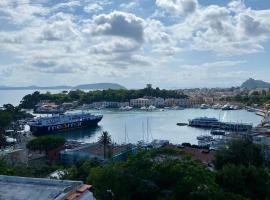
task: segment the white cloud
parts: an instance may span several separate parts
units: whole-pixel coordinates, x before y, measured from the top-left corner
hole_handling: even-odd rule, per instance
[[[101,6],[99,3],[92,3],[94,4],[90,4],[84,7],[84,11],[88,13],[95,13],[103,10],[102,4]]]
[[[210,51],[216,52],[220,55],[235,55],[258,52],[262,51],[264,42],[270,39],[270,10],[266,10],[262,11],[258,10],[252,10],[245,7],[237,1],[237,5],[232,6],[234,2],[233,0],[227,7],[216,6],[218,5],[212,5],[204,7],[200,6],[193,14],[188,16],[178,23],[174,24],[168,28],[171,32],[175,39],[183,44],[187,44],[184,48],[189,50]],[[239,11],[237,13],[233,10]],[[232,9],[233,6],[236,9]]]
[[[92,23],[86,26],[84,30],[85,33],[90,33],[93,35],[103,35],[129,38],[139,42],[143,42],[144,38],[144,20],[135,16],[135,15],[123,12],[116,11],[110,12],[112,13],[98,15],[93,17]]]
[[[140,3],[139,5],[139,2],[135,1],[133,2],[120,4],[119,8],[124,11],[131,11],[136,8],[139,7]]]
[[[196,11],[198,4],[197,0],[156,0],[156,5],[164,9],[168,12],[172,12],[176,14],[182,15],[186,15],[192,13],[193,13]]]
[[[81,5],[80,1],[74,0],[76,1],[70,1],[62,3],[59,3],[54,6],[53,6],[52,10],[55,10],[53,11],[60,9],[70,9],[72,10],[74,8],[81,6]]]
[[[270,40],[270,10],[255,10],[247,7],[242,0],[230,1],[226,6],[212,5],[202,6],[195,0],[157,0],[153,6],[153,13],[141,13],[142,8],[138,1],[127,2],[116,6],[116,2],[91,0],[81,1],[61,1],[54,5],[39,2],[34,4],[27,0],[21,0],[21,3],[13,4],[6,0],[0,0],[0,46],[0,57],[9,58],[10,64],[6,65],[4,70],[0,69],[0,77],[6,75],[8,80],[16,80],[16,74],[24,75],[27,81],[31,81],[32,76],[28,75],[29,71],[39,77],[47,78],[55,75],[55,81],[67,81],[60,75],[64,72],[70,81],[108,79],[112,78],[128,81],[133,85],[139,78],[143,83],[151,72],[155,75],[150,80],[174,83],[178,83],[182,80],[206,80],[211,76],[216,82],[218,78],[244,76],[243,70],[238,70],[234,73],[226,71],[225,68],[242,66],[246,64],[242,59],[232,61],[230,56],[255,53],[264,51],[265,43]],[[195,65],[187,64],[191,58],[185,55],[194,53],[203,52],[206,56],[203,63]],[[7,69],[12,68],[14,73],[9,74]],[[215,59],[215,55],[222,56]],[[206,60],[210,54],[208,63]],[[114,10],[119,9],[123,11]]]

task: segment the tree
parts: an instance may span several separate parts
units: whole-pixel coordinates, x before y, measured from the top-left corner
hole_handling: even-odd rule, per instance
[[[93,185],[94,192],[96,197],[101,200],[109,199],[110,193],[114,198],[112,199],[127,200],[148,200],[165,199],[174,200],[178,199],[193,200],[219,200],[234,199],[236,200],[245,199],[240,196],[223,192],[215,182],[215,174],[200,163],[192,160],[176,150],[172,150],[165,155],[173,155],[172,158],[164,158],[165,154],[160,155],[161,151],[157,150],[141,151],[136,155],[131,156],[126,162],[112,162],[107,165],[94,168],[91,169],[87,182]],[[176,159],[177,155],[181,157],[181,159]]]
[[[5,137],[1,132],[0,130],[0,149],[1,147],[6,145],[6,138]]]
[[[243,140],[236,140],[232,141],[228,144],[228,148],[224,147],[218,150],[215,155],[215,159],[214,162],[216,169],[221,169],[224,165],[229,164],[242,165],[247,166],[251,165],[258,166],[262,166],[264,163],[264,159],[261,151],[261,147],[257,145],[252,143],[252,141],[245,139]]]
[[[37,150],[41,152],[44,151],[46,153],[46,157],[48,155],[48,151],[56,149],[64,145],[65,143],[65,139],[61,137],[56,136],[52,136],[48,135],[50,136],[43,136],[36,138],[32,140],[27,144],[27,148],[30,150],[37,151]]]
[[[8,165],[4,159],[0,158],[0,175],[12,175],[14,174],[14,170],[9,166]]]
[[[222,169],[217,172],[217,183],[221,186],[224,191],[242,195],[248,198],[253,199],[265,199],[270,196],[270,172],[268,168],[255,167],[251,165],[246,167],[242,165],[238,166],[230,164],[229,165],[225,165]]]
[[[103,151],[104,159],[108,156],[106,156],[107,154],[107,152],[106,154],[108,146],[110,145],[112,141],[111,142],[111,137],[107,131],[104,131],[100,137],[99,138],[99,142],[103,147]]]

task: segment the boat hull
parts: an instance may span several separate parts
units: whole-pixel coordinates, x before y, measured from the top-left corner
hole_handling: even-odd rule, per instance
[[[101,121],[102,117],[96,117],[98,118],[86,121],[81,121],[68,123],[62,124],[53,125],[43,126],[30,125],[30,130],[34,136],[40,136],[50,134],[55,134],[58,132],[69,131],[69,130],[86,128],[89,127],[96,127],[100,121]]]

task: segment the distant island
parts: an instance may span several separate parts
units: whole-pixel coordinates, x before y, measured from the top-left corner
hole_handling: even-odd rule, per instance
[[[244,88],[252,89],[259,88],[270,88],[270,83],[260,80],[257,80],[250,78],[247,80],[243,83],[242,83],[241,87]]]
[[[86,84],[75,86],[67,86],[63,85],[59,86],[32,86],[20,87],[4,86],[0,86],[0,90],[59,90],[61,89],[66,90],[73,89],[92,90],[97,90],[116,89],[126,89],[125,87],[119,84],[115,83],[95,83],[91,84]]]

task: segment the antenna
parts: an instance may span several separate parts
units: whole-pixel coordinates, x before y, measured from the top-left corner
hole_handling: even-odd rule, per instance
[[[127,131],[126,122],[125,124],[125,144],[129,142],[129,139]]]
[[[149,141],[149,119],[147,117],[147,144]]]
[[[144,143],[145,140],[145,135],[144,124],[142,120],[142,135],[143,133],[142,137]]]

